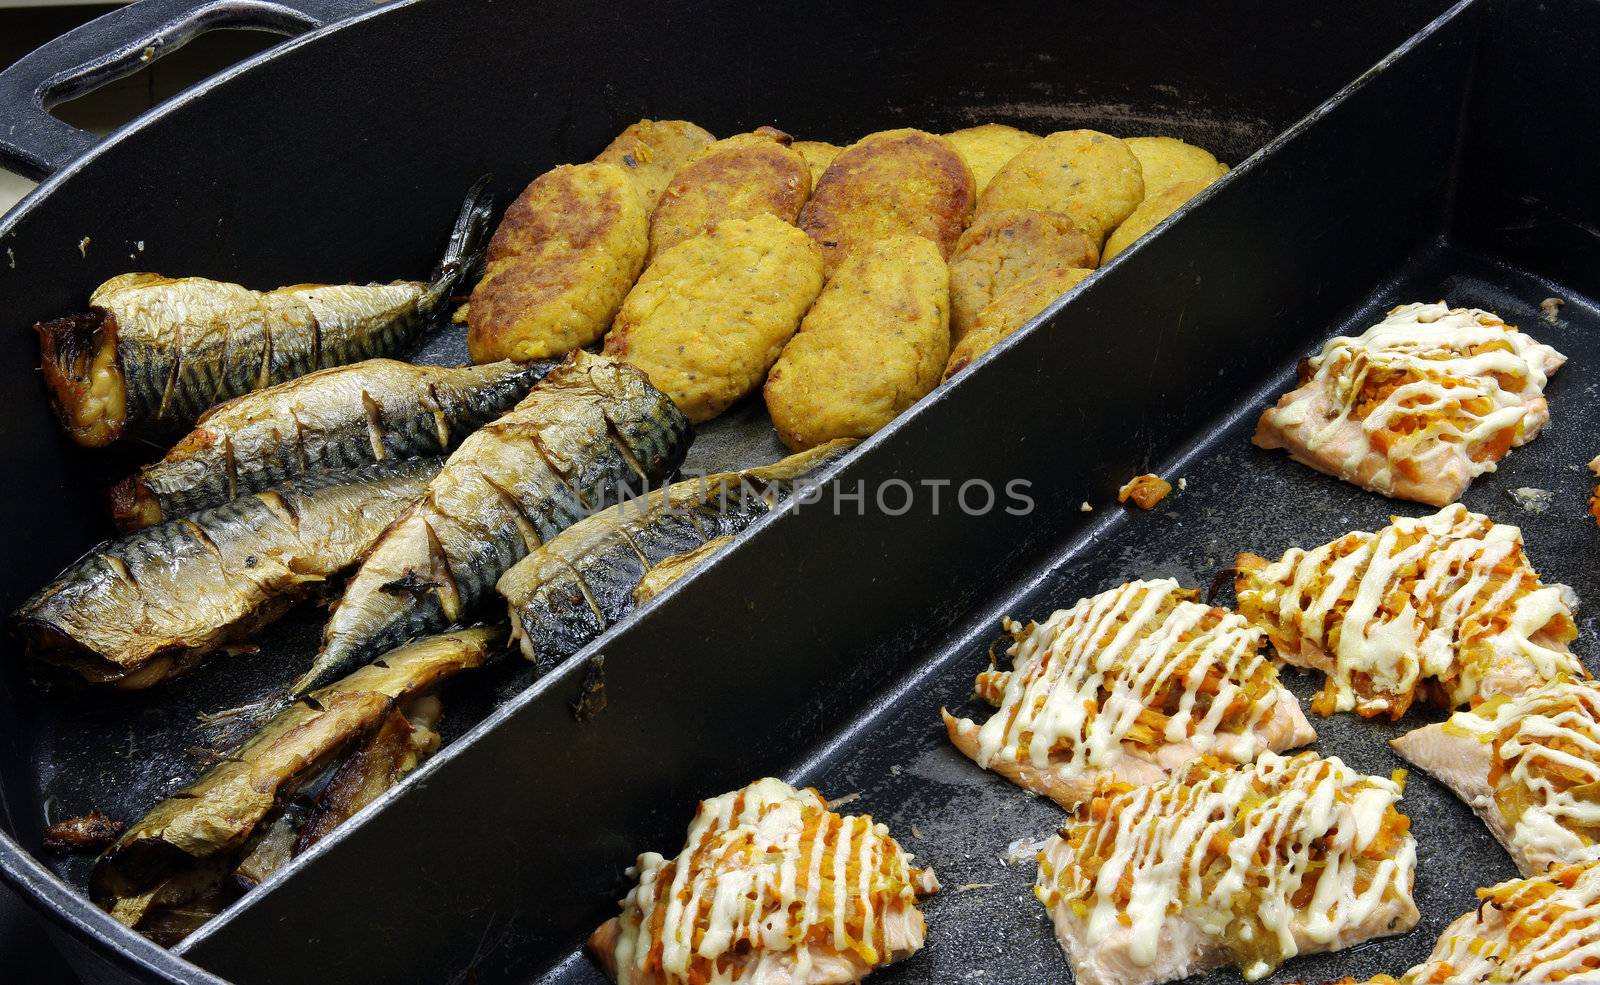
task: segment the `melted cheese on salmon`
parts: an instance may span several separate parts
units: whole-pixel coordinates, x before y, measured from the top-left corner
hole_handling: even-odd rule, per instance
[[[1162,784],[1135,788],[1112,784],[1082,807],[1041,853],[1036,895],[1058,921],[1073,926],[1063,938],[1080,946],[1083,953],[1070,955],[1081,981],[1086,967],[1114,965],[1152,966],[1159,959],[1185,972],[1215,965],[1218,950],[1253,981],[1301,951],[1333,950],[1376,935],[1405,929],[1417,919],[1411,895],[1416,850],[1407,819],[1394,809],[1401,795],[1400,782],[1358,774],[1336,758],[1323,759],[1311,752],[1287,759],[1267,752],[1253,765],[1231,768],[1213,759],[1195,760]],[[1193,955],[1170,954],[1171,940],[1202,940]],[[1116,946],[1122,952],[1113,960],[1097,952]],[[1174,922],[1190,924],[1186,932],[1175,931]]]
[[[1543,585],[1524,555],[1521,531],[1455,505],[1423,518],[1394,517],[1392,525],[1376,533],[1356,532],[1312,550],[1291,549],[1276,563],[1241,554],[1237,584],[1239,612],[1267,632],[1281,656],[1290,663],[1326,670],[1329,682],[1312,709],[1324,714],[1353,710],[1362,715],[1402,715],[1424,683],[1432,681],[1442,704],[1452,707],[1475,702],[1491,694],[1514,692],[1566,675],[1588,676],[1566,645],[1576,637],[1571,590],[1562,585]]]
[[[1295,698],[1278,684],[1276,669],[1263,654],[1265,636],[1237,615],[1192,601],[1195,593],[1166,580],[1131,582],[1054,613],[1042,624],[1021,625],[1008,619],[1005,627],[1014,635],[1012,671],[991,670],[978,676],[977,692],[1000,710],[978,730],[976,762],[987,769],[1003,758],[1046,770],[1063,779],[1100,771],[1114,771],[1130,750],[1153,760],[1154,750],[1165,744],[1185,744],[1188,758],[1206,752],[1237,762],[1249,762],[1266,747],[1256,728]]]
[[[1478,909],[1459,918],[1444,931],[1427,961],[1411,969],[1401,980],[1408,985],[1427,983],[1492,983],[1574,981],[1593,981],[1600,976],[1600,865],[1563,866],[1539,877],[1508,881],[1476,892],[1482,901]]]
[[[911,868],[912,856],[901,849],[884,826],[865,816],[847,817],[831,812],[815,790],[796,790],[780,780],[769,778],[701,803],[681,854],[670,860],[651,852],[638,857],[636,886],[625,898],[614,950],[618,983],[723,983],[762,979],[759,969],[768,962],[781,966],[795,984],[822,978],[847,981],[920,948],[924,924],[915,909],[916,898],[939,888],[931,872]],[[812,975],[814,964],[838,967],[842,956],[848,976]]]
[[[1307,365],[1309,379],[1263,415],[1257,443],[1288,448],[1302,461],[1380,493],[1442,504],[1457,498],[1473,477],[1493,470],[1509,449],[1534,438],[1548,419],[1548,407],[1542,395],[1548,373],[1565,361],[1561,353],[1526,336],[1490,312],[1421,303],[1399,306],[1358,338],[1335,337]]]

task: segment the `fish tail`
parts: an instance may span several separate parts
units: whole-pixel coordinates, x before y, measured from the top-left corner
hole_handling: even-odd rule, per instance
[[[356,664],[359,654],[338,638],[326,645],[317,655],[311,667],[289,687],[287,700],[291,703],[302,698],[340,676]]]
[[[489,187],[493,175],[484,175],[477,180],[468,192],[452,231],[444,254],[430,277],[429,295],[437,304],[446,301],[470,276],[480,265],[487,247],[494,204],[493,195]]]
[[[292,705],[294,698],[287,695],[278,695],[236,707],[212,713],[200,713],[196,727],[208,749],[217,754],[224,755],[236,749],[258,732],[272,719]]]

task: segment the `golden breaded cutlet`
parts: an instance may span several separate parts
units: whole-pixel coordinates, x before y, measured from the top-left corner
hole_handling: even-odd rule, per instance
[[[891,236],[908,233],[923,236],[938,245],[942,256],[947,258],[971,217],[975,195],[972,171],[944,138],[912,128],[873,133],[842,151],[830,165],[800,215],[799,224],[821,247],[829,276],[851,250]]]
[[[597,163],[610,163],[624,168],[634,179],[647,208],[654,207],[674,173],[695,154],[716,140],[711,133],[691,122],[680,120],[645,120],[630,125],[593,159]]]
[[[558,166],[533,181],[510,206],[489,244],[485,273],[472,292],[467,318],[469,352],[476,363],[506,358],[525,360],[558,356],[601,338],[642,268],[648,241],[648,215],[632,178],[621,168],[607,163]]]
[[[880,429],[937,386],[949,352],[947,271],[937,245],[922,236],[901,234],[863,246],[846,256],[770,372],[763,392],[778,436],[796,452],[839,438],[865,438]]]
[[[1149,136],[1125,138],[1124,142],[1140,163],[1146,200],[1156,196],[1178,182],[1200,181],[1208,183],[1227,172],[1227,166],[1218,162],[1210,152],[1172,137]]]
[[[1126,249],[1217,179],[1213,176],[1209,179],[1177,182],[1146,198],[1122,224],[1108,238],[1105,245],[1104,258],[1109,260]]]
[[[1013,285],[1048,270],[1063,268],[1095,268],[1099,262],[1099,252],[1094,241],[1065,214],[1025,209],[1008,209],[981,213],[961,237],[950,262],[951,326],[953,339],[958,341],[971,330],[981,309]]]
[[[638,367],[695,423],[707,421],[759,387],[822,287],[822,257],[808,237],[795,227],[768,213],[745,219],[730,219],[659,254],[626,298],[605,341],[605,353]]]
[[[1133,211],[1145,195],[1140,163],[1125,143],[1117,138],[1091,129],[1056,132],[1017,154],[998,171],[985,190],[977,206],[980,213],[1019,208],[1065,213],[1099,244]]]
[[[1043,138],[1038,135],[1006,125],[991,123],[950,132],[944,135],[970,167],[974,176],[977,192],[980,196],[998,170],[1018,153],[1041,142]]]
[[[954,346],[944,374],[947,381],[984,353],[1018,330],[1055,300],[1079,284],[1094,271],[1081,268],[1060,268],[1045,271],[1017,283],[1000,295],[980,312],[970,331]]]
[[[824,141],[796,141],[790,146],[804,158],[811,172],[813,189],[827,168],[842,150],[839,146]]]
[[[737,135],[712,143],[693,157],[672,177],[650,217],[650,252],[653,256],[713,227],[718,221],[767,213],[792,224],[811,192],[810,170],[801,154],[789,147],[789,135],[766,126],[754,132]]]

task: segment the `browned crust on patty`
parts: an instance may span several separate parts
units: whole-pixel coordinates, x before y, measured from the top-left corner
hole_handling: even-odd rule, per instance
[[[947,260],[972,215],[976,194],[972,171],[945,138],[910,128],[872,133],[841,152],[830,165],[799,216],[799,224],[821,248],[829,276],[848,252],[857,246],[902,233],[921,235],[937,244]]]
[[[673,175],[694,154],[715,141],[715,136],[692,122],[681,120],[655,120],[643,119],[627,127],[603,150],[594,158],[594,163],[610,163],[624,168],[633,179],[647,208],[653,207]]]
[[[790,136],[767,126],[753,133],[736,135],[707,146],[673,176],[650,218],[650,248],[652,256],[696,235],[710,230],[717,222],[732,218],[749,218],[766,212],[792,224],[811,191],[811,174],[803,155],[789,147]]]
[[[488,264],[513,256],[534,252],[548,244],[559,243],[574,251],[586,249],[601,240],[616,224],[624,206],[622,199],[625,187],[616,185],[606,186],[587,180],[585,166],[562,165],[544,173],[530,183],[508,208],[490,241],[486,258]]]
[[[635,183],[620,166],[594,163],[556,167],[533,181],[511,205],[490,243],[485,274],[473,290],[468,316],[468,347],[476,363],[505,358],[524,360],[558,355],[592,343],[603,334],[642,267],[647,246],[648,219]]]

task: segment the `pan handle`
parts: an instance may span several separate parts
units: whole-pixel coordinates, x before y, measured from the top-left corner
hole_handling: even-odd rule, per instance
[[[0,72],[0,167],[37,180],[48,176],[91,148],[99,138],[53,117],[48,109],[138,71],[162,55],[210,30],[220,28],[255,29],[292,37],[348,15],[371,9],[382,0],[140,0],[95,19],[46,44]]]

